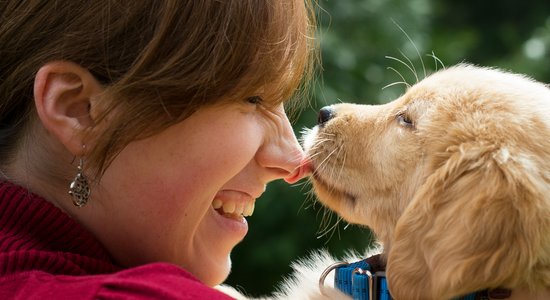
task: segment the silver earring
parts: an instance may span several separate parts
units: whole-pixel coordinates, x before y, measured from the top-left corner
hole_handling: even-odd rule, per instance
[[[83,160],[81,157],[78,167],[76,176],[70,184],[68,193],[73,197],[73,204],[78,207],[82,207],[86,205],[89,199],[90,195],[90,189],[89,184],[87,179],[83,173]]]

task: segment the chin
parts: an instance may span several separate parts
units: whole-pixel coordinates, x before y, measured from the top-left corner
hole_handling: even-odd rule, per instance
[[[202,263],[197,267],[192,270],[188,269],[194,275],[202,282],[206,285],[213,287],[220,284],[227,279],[231,269],[231,260],[228,255],[227,258],[222,261],[218,263],[212,261],[208,263]]]

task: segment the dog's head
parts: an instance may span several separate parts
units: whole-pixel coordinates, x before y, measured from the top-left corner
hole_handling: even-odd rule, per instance
[[[445,299],[487,288],[525,286],[535,288],[550,285],[550,91],[546,86],[519,75],[467,65],[460,65],[435,73],[410,88],[397,100],[381,106],[340,104],[321,109],[319,123],[303,140],[314,169],[312,179],[315,192],[322,203],[350,222],[369,226],[379,237],[385,248],[388,263],[387,272],[390,288],[397,299],[435,298]]]

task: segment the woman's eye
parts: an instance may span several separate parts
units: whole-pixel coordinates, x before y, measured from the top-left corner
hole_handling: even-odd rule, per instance
[[[248,103],[253,104],[261,104],[263,100],[260,96],[251,96],[246,99]]]
[[[414,125],[412,120],[410,117],[403,113],[402,113],[397,116],[397,119],[400,125],[402,126],[411,128],[415,126]]]

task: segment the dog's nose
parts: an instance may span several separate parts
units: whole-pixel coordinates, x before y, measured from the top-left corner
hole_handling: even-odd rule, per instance
[[[333,106],[326,106],[322,108],[321,108],[318,115],[318,121],[317,119],[318,125],[322,125],[331,119],[334,115],[334,111],[332,107]]]

